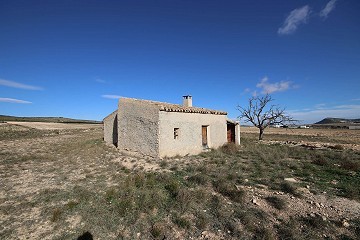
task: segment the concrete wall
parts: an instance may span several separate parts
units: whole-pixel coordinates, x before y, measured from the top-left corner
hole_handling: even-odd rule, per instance
[[[115,111],[103,119],[104,128],[104,141],[109,144],[113,144],[113,145],[117,146],[118,138],[118,128],[117,122],[118,124],[117,115],[117,111]]]
[[[169,157],[177,155],[196,154],[200,153],[205,149],[202,145],[202,125],[208,125],[208,148],[216,148],[227,142],[227,132],[226,115],[205,114],[195,113],[189,113],[167,112],[161,111],[159,114],[159,154],[161,158],[167,156]],[[179,128],[179,135],[177,139],[174,139],[174,128]]]
[[[120,98],[119,102],[118,115],[118,148],[121,150],[125,150],[136,151],[146,155],[154,156],[158,156],[159,150],[159,108],[153,105],[144,103],[145,102],[132,99]]]

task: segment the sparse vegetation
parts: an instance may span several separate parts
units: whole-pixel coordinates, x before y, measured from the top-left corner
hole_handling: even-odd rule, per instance
[[[181,239],[213,237],[223,239],[316,239],[327,237],[331,239],[355,239],[358,235],[360,226],[357,213],[346,209],[350,206],[359,206],[360,194],[359,151],[345,149],[313,149],[276,144],[259,143],[254,135],[244,135],[241,147],[230,144],[196,156],[169,158],[165,160],[155,159],[144,159],[123,154],[102,143],[102,129],[62,131],[58,134],[36,129],[30,131],[17,127],[3,128],[0,153],[1,164],[0,173],[4,194],[0,202],[1,218],[0,239],[24,238],[30,235],[34,238],[75,239],[87,232],[97,239]],[[345,227],[337,211],[347,211],[349,226]],[[316,200],[325,198],[332,202],[333,208],[326,202],[327,207],[317,207]],[[15,138],[5,131],[26,131]],[[294,178],[295,182],[287,182],[284,178]],[[331,199],[348,202],[343,205]],[[321,215],[322,211],[326,211],[327,216]],[[46,226],[41,232],[39,226]],[[156,166],[151,169],[147,165]],[[343,200],[337,196],[348,198]]]
[[[279,197],[275,196],[270,196],[265,199],[275,208],[279,210],[282,210],[286,208],[286,201]]]

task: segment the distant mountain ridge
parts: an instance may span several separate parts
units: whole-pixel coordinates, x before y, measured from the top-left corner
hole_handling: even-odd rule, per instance
[[[330,124],[347,123],[360,123],[360,118],[356,119],[351,119],[335,118],[326,118],[320,121],[315,123],[316,124]]]
[[[12,121],[25,122],[43,122],[62,123],[80,123],[97,124],[102,123],[101,121],[89,120],[74,119],[61,117],[20,117],[14,116],[0,115],[0,122]]]

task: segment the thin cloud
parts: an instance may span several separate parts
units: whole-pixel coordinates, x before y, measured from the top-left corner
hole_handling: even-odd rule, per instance
[[[9,87],[22,89],[31,90],[43,90],[43,88],[35,86],[29,85],[24,84],[13,81],[2,79],[0,79],[0,85]]]
[[[98,78],[96,78],[95,81],[99,83],[103,83],[102,84],[106,83],[106,81],[102,79]]]
[[[292,83],[291,81],[284,81],[272,83],[268,82],[268,77],[264,77],[256,86],[257,88],[261,88],[263,94],[272,94],[270,93],[285,91],[289,89],[293,88]]]
[[[12,103],[23,104],[30,104],[33,102],[22,100],[10,98],[0,98],[0,102]]]
[[[318,103],[320,104],[316,104],[315,107],[317,109],[324,109],[326,105],[325,103]]]
[[[291,34],[295,32],[299,26],[299,25],[307,23],[308,19],[310,15],[311,11],[310,7],[307,5],[303,6],[303,7],[295,9],[294,10],[290,12],[282,26],[278,29],[278,34],[282,35],[286,35]]]
[[[354,119],[360,117],[359,115],[360,109],[360,105],[339,105],[335,106],[321,109],[301,110],[295,110],[289,111],[290,115],[296,119],[297,119],[309,122],[314,122],[318,121],[327,117],[344,118]]]
[[[102,95],[101,97],[109,99],[118,99],[122,96],[116,95]]]
[[[326,5],[320,12],[319,15],[324,19],[326,19],[328,17],[329,13],[335,9],[335,7],[337,0],[330,0]]]

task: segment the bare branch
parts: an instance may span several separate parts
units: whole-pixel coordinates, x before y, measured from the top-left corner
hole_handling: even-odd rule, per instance
[[[264,96],[258,96],[250,98],[248,106],[246,108],[239,106],[236,107],[241,113],[239,117],[245,120],[245,122],[251,122],[255,127],[259,128],[260,132],[259,137],[260,141],[262,138],[263,132],[266,128],[272,124],[282,124],[288,122],[294,122],[293,118],[286,114],[284,108],[281,108],[276,105],[270,105],[268,104],[274,100],[268,93]]]

